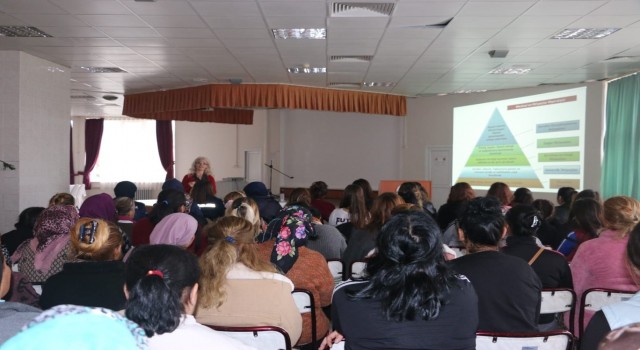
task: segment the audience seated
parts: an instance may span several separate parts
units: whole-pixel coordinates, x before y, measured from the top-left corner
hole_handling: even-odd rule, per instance
[[[199,224],[203,226],[207,224],[207,221],[203,214],[198,205],[192,205],[193,201],[190,196],[190,192],[185,192],[183,185],[179,180],[174,178],[167,180],[163,183],[162,187],[162,191],[170,189],[177,190],[183,193],[186,199],[186,212],[197,220]]]
[[[173,189],[167,189],[161,191],[158,196],[158,200],[147,217],[141,219],[136,222],[132,229],[132,242],[134,246],[145,244],[149,244],[149,238],[155,226],[165,217],[170,214],[179,212],[183,213],[187,211],[187,201],[184,193],[179,190]],[[179,182],[180,188],[182,186]]]
[[[475,193],[470,185],[465,182],[459,182],[452,186],[448,195],[447,202],[440,207],[437,214],[437,221],[440,228],[444,231],[453,221],[458,219],[467,202],[471,200],[475,197]]]
[[[562,187],[558,189],[558,190],[556,199],[559,205],[554,208],[554,213],[551,219],[555,226],[559,227],[567,223],[569,219],[570,210],[574,195],[578,194],[573,187]]]
[[[33,229],[40,214],[45,208],[41,207],[29,207],[21,212],[18,218],[18,222],[14,225],[15,229],[2,235],[1,240],[1,244],[7,249],[9,256],[14,253],[18,246],[23,242],[32,238],[33,238]]]
[[[248,221],[252,224],[254,236],[256,236],[264,231],[264,229],[266,226],[261,218],[259,209],[257,203],[252,199],[248,197],[241,197],[233,201],[230,207],[227,211],[226,216],[233,216],[242,218]]]
[[[309,190],[312,198],[311,203],[311,207],[315,208],[321,212],[323,222],[328,222],[330,215],[335,208],[335,205],[325,199],[328,191],[328,187],[326,183],[322,181],[316,181],[310,186]]]
[[[403,182],[398,189],[398,195],[407,203],[415,205],[420,208],[421,208],[435,219],[437,219],[437,212],[435,208],[429,199],[429,195],[423,186],[418,182]]]
[[[368,222],[369,216],[364,197],[364,193],[361,187],[356,185],[351,184],[346,187],[339,205],[339,208],[334,209],[329,218],[328,224],[336,227],[342,233],[348,243],[353,228],[358,228],[362,229]]]
[[[280,275],[272,264],[259,258],[254,238],[255,232],[254,226],[247,220],[233,216],[226,216],[208,225],[204,229],[209,242],[207,250],[200,258],[199,263],[202,273],[200,284],[198,309],[195,316],[200,323],[222,326],[277,326],[285,329],[295,344],[300,337],[303,321],[292,297],[293,283],[286,277]]]
[[[224,216],[225,211],[224,202],[219,198],[214,195],[213,186],[209,181],[197,181],[193,186],[190,194],[195,204],[199,205],[213,205],[213,207],[202,207],[200,208],[205,218],[213,221],[218,218]]]
[[[640,291],[631,298],[622,302],[605,306],[600,311],[596,312],[586,328],[585,333],[581,339],[581,350],[593,350],[597,349],[599,343],[610,330],[630,325],[631,324],[640,322]],[[629,268],[636,283],[636,291],[640,285],[640,225],[636,225],[629,235],[628,241],[626,247],[626,256]],[[637,340],[634,344],[636,348],[639,343]]]
[[[79,218],[78,212],[75,207],[68,205],[54,205],[44,210],[40,215],[34,228],[34,238],[24,242],[20,245],[12,256],[13,263],[19,263],[19,271],[25,276],[28,281],[41,283],[51,276],[61,271],[64,263],[67,262],[70,248],[69,241],[69,232]]]
[[[269,223],[278,213],[282,208],[279,203],[271,196],[264,183],[260,182],[251,182],[245,186],[243,190],[248,198],[252,198],[257,203],[261,217],[265,223]]]
[[[126,291],[128,299],[125,313],[127,317],[141,326],[149,338],[149,350],[168,349],[212,349],[248,349],[248,347],[197,322],[193,315],[197,304],[200,271],[196,256],[177,246],[160,244],[140,247],[135,249],[126,265]]]
[[[606,200],[603,205],[605,230],[600,233],[599,237],[585,242],[580,245],[571,263],[571,267],[574,283],[574,288],[577,295],[581,296],[588,288],[606,288],[627,291],[637,291],[638,288],[631,275],[625,259],[625,251],[630,232],[640,220],[640,202],[633,198],[625,196],[616,196]],[[585,311],[584,325],[587,325],[592,316],[593,312]],[[582,307],[578,301],[576,309],[578,310]],[[579,329],[576,324],[575,329]],[[578,323],[578,317],[575,318]]]
[[[225,215],[228,215],[229,208],[230,208],[234,200],[238,199],[239,198],[245,198],[246,196],[244,192],[242,191],[233,191],[231,192],[230,192],[226,195],[225,196],[223,200],[225,209]]]
[[[371,213],[371,221],[362,229],[355,229],[353,230],[345,252],[343,256],[343,274],[347,274],[350,267],[353,262],[364,259],[373,251],[376,245],[376,239],[382,227],[391,217],[391,211],[399,205],[405,202],[398,194],[387,192],[379,195],[374,201]]]
[[[374,194],[372,188],[370,184],[366,179],[362,178],[355,180],[351,183],[354,185],[360,186],[362,188],[365,202],[365,204],[367,211],[370,211],[373,204],[374,196]]]
[[[115,223],[117,222],[117,211],[112,197],[105,193],[101,193],[89,197],[84,200],[79,210],[80,217],[106,220]]]
[[[533,270],[523,259],[498,252],[498,242],[504,236],[506,229],[501,204],[496,198],[490,196],[471,200],[460,219],[460,226],[468,255],[449,261],[455,271],[469,278],[478,296],[479,322],[478,330],[497,332],[534,332],[538,330],[538,321],[540,310],[542,284]]]
[[[194,241],[196,232],[198,228],[198,223],[193,217],[185,213],[178,212],[167,215],[155,226],[150,236],[150,244],[166,244],[175,245],[184,248],[189,247]]]
[[[22,303],[6,301],[5,297],[10,290],[11,278],[11,269],[6,263],[6,258],[4,254],[0,253],[1,264],[0,269],[0,345],[8,339],[19,332],[24,325],[35,317],[40,314],[41,310],[31,306]]]
[[[132,231],[134,223],[134,217],[136,208],[135,203],[132,198],[126,197],[119,197],[114,200],[116,208],[117,216],[117,224],[131,242],[132,235]]]
[[[440,231],[435,221],[422,211],[409,211],[393,216],[380,232],[376,241],[377,251],[366,266],[371,280],[358,282],[348,282],[338,286],[333,298],[332,313],[333,332],[323,341],[320,349],[327,348],[344,337],[348,349],[475,349],[475,334],[478,323],[477,297],[471,284],[464,276],[456,276],[444,262],[440,237]]]
[[[597,238],[603,227],[603,211],[602,206],[598,201],[588,198],[576,200],[572,205],[570,215],[570,219],[568,223],[572,230],[560,244],[557,250],[561,253],[566,256],[567,260],[571,262],[579,246],[584,242],[591,239]]]
[[[511,202],[509,205],[512,207],[519,204],[529,205],[533,205],[532,204],[534,200],[533,196],[531,192],[528,188],[523,187],[516,189],[513,193],[513,197]]]
[[[62,192],[61,193],[57,193],[52,196],[49,201],[48,206],[49,207],[53,206],[54,205],[68,205],[75,206],[75,199],[70,193]]]
[[[334,227],[327,224],[323,224],[322,219],[322,215],[318,209],[314,207],[310,207],[309,210],[312,215],[312,225],[316,234],[315,238],[310,237],[307,242],[307,247],[318,252],[324,256],[326,260],[333,259],[342,259],[347,246],[344,236]]]
[[[626,350],[635,349],[640,342],[640,323],[634,323],[629,325],[616,329],[607,334],[598,347],[598,350]]]
[[[500,202],[501,206],[501,210],[504,215],[511,207],[509,206],[513,199],[513,195],[511,190],[508,185],[502,182],[494,182],[490,187],[487,192],[486,197],[494,197]]]
[[[134,200],[137,190],[137,186],[133,182],[127,181],[122,181],[117,183],[114,189],[115,198],[120,198],[125,197]],[[135,211],[134,213],[133,220],[136,221],[146,216],[147,214],[146,207],[144,203],[135,201],[134,204]]]
[[[70,305],[60,305],[42,313],[29,322],[22,331],[2,345],[3,350],[69,349],[80,349],[103,350],[111,349],[124,350],[141,350],[148,349],[147,344],[148,340],[143,330],[135,323],[109,309]]]
[[[57,305],[69,304],[98,307],[102,307],[114,310],[124,309],[126,300],[122,287],[124,283],[124,265],[121,260],[122,256],[121,247],[123,243],[123,234],[116,224],[99,219],[80,218],[71,231],[70,238],[72,248],[70,261],[64,264],[62,271],[48,278],[43,286],[40,304],[44,310]]]
[[[564,238],[563,233],[556,228],[550,221],[553,214],[554,207],[550,201],[543,199],[537,199],[533,201],[532,205],[542,216],[543,220],[542,224],[538,230],[537,235],[540,241],[544,246],[554,248],[558,247],[561,242]]]
[[[519,204],[512,207],[507,213],[505,217],[507,222],[509,235],[506,240],[506,247],[502,248],[502,252],[522,259],[528,262],[540,279],[543,288],[573,288],[573,282],[570,268],[567,262],[562,255],[554,251],[544,249],[536,244],[535,235],[543,220],[540,214],[530,205]],[[541,315],[539,322],[541,331],[546,331],[561,328],[555,321],[554,315]]]
[[[316,310],[317,337],[321,337],[328,332],[329,326],[329,321],[321,308],[330,305],[334,282],[326,261],[321,254],[306,247],[307,238],[316,234],[311,223],[311,215],[305,207],[295,204],[284,208],[268,226],[265,232],[257,237],[256,241],[263,244],[258,244],[259,255],[264,261],[273,263],[289,278],[293,281],[295,287],[309,290],[313,294]],[[305,313],[303,317],[303,332],[298,345],[311,343],[311,322],[310,313]]]

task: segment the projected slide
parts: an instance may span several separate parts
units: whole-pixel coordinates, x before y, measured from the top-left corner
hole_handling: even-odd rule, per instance
[[[494,181],[506,182],[513,189],[520,187],[526,187],[538,192],[556,192],[559,187],[568,186],[578,189],[582,187],[583,177],[585,102],[586,88],[578,88],[550,93],[454,108],[454,125],[452,171],[452,182],[467,182],[477,189],[487,189]]]

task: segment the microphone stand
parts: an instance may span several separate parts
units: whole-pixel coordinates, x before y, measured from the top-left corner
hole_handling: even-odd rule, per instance
[[[287,174],[278,169],[273,167],[273,162],[271,159],[269,164],[265,163],[263,164],[266,166],[270,169],[269,172],[269,189],[268,189],[271,196],[273,196],[272,189],[272,175],[273,171],[275,171],[285,176],[290,179],[293,179],[294,177]]]

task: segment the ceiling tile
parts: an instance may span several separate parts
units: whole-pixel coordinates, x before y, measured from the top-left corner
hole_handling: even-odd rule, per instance
[[[427,14],[430,16],[447,16],[452,17],[456,15],[465,4],[467,1],[403,1],[405,0],[399,2],[394,10],[393,17],[409,16],[408,17],[414,16],[418,13],[423,14]]]
[[[260,16],[248,16],[234,17],[212,16],[202,16],[203,20],[206,22],[208,26],[215,30],[218,29],[228,29],[251,28],[267,28],[264,19]]]
[[[246,16],[255,17],[262,17],[258,6],[256,2],[192,2],[191,5],[200,16],[227,17],[242,17]]]
[[[141,20],[137,16],[131,15],[78,15],[77,17],[81,20],[92,26],[99,27],[150,27]]]
[[[569,1],[556,0],[552,1],[540,1],[533,5],[526,13],[528,15],[549,16],[550,17],[568,15],[586,15],[606,3],[606,1]]]
[[[103,31],[107,35],[113,38],[153,38],[160,37],[160,34],[152,28],[144,28],[122,27],[101,27],[97,29]]]
[[[128,0],[121,0],[122,3],[135,13],[139,15],[185,15],[194,16],[198,14],[187,2],[181,1],[166,1],[144,2],[139,2]]]
[[[148,24],[153,27],[164,28],[201,28],[206,27],[205,22],[201,20],[199,16],[177,15],[167,15],[163,16],[141,16],[141,19]]]
[[[82,15],[91,14],[101,15],[122,14],[129,14],[131,13],[126,7],[115,1],[95,0],[50,0],[59,7],[72,14],[84,14]]]

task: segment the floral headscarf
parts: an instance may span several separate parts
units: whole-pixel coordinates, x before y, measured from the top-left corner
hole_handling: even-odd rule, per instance
[[[42,313],[25,326],[22,331],[10,339],[2,345],[1,350],[33,350],[46,348],[54,350],[63,349],[122,350],[137,349],[148,349],[147,338],[144,331],[135,323],[113,311],[103,308],[98,308],[70,305],[58,305]]]
[[[75,207],[68,205],[55,205],[44,210],[39,217],[34,228],[34,236],[37,240],[36,252],[42,252],[54,241],[58,238],[64,235],[68,235],[71,229],[75,224],[79,218],[79,214]]]
[[[298,256],[298,248],[305,245],[309,236],[314,237],[317,235],[311,223],[312,216],[308,209],[302,206],[297,205],[293,205],[284,208],[278,214],[269,224],[265,232],[257,236],[256,239],[259,243],[265,242],[275,237],[275,241],[270,260],[285,273],[290,270],[297,260]]]

